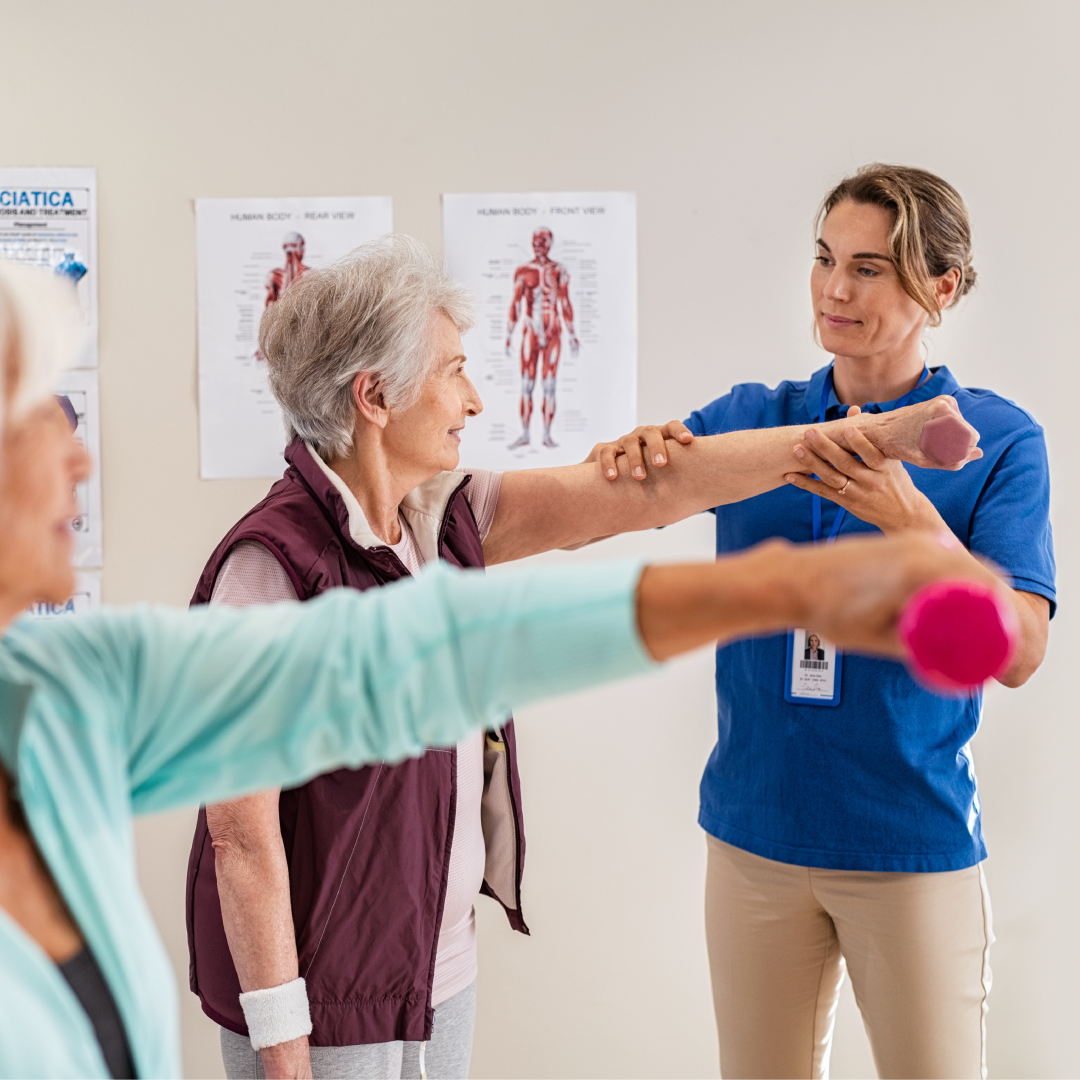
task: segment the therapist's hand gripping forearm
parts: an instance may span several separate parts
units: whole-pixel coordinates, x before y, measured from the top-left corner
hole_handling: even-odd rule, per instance
[[[900,461],[887,459],[854,425],[847,425],[843,432],[846,450],[819,430],[807,429],[801,442],[792,450],[800,471],[789,473],[786,479],[791,484],[841,505],[856,517],[878,527],[889,537],[911,530],[946,530],[948,526],[930,499],[917,488]],[[997,678],[1004,686],[1017,687],[1026,682],[1042,663],[1047,647],[1050,607],[1045,596],[1010,588],[1007,595],[1019,621],[1018,645],[1009,667]],[[967,553],[972,563],[977,563],[975,557]]]

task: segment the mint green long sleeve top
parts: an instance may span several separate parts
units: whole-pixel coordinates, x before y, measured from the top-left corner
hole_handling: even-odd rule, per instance
[[[435,565],[415,579],[364,593],[339,588],[307,604],[287,604],[237,611],[220,605],[187,612],[146,607],[112,610],[55,622],[20,619],[0,639],[0,754],[41,854],[117,1001],[139,1077],[180,1075],[177,998],[170,965],[137,884],[131,815],[224,799],[267,787],[296,785],[331,769],[421,755],[427,747],[454,744],[478,726],[499,723],[514,706],[646,670],[652,665],[637,633],[635,603],[638,564],[619,563],[491,576]],[[3,1076],[108,1077],[108,1073],[88,1018],[53,961],[0,909],[0,1072]]]

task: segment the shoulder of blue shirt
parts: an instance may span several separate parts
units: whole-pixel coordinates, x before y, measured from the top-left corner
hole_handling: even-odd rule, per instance
[[[805,396],[811,380],[784,380],[772,388],[763,383],[748,382],[734,385],[728,393],[720,396],[692,413],[685,422],[695,435],[709,435],[761,426],[771,426],[761,414],[788,402],[792,395]],[[964,415],[993,418],[994,427],[999,435],[1009,430],[1018,436],[1028,429],[1042,433],[1042,429],[1031,413],[1015,402],[985,388],[959,386],[953,393]],[[942,371],[949,376],[948,368],[934,368],[934,375]]]

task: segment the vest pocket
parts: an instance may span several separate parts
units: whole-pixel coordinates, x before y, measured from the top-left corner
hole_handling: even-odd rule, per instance
[[[507,745],[496,732],[488,731],[485,735],[483,760],[484,774],[484,789],[481,802],[481,822],[486,851],[484,880],[498,900],[508,909],[516,911],[516,874],[518,858],[515,816],[510,794]]]

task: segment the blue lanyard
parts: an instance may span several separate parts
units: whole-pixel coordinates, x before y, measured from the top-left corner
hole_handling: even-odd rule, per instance
[[[814,493],[812,497],[812,518],[813,538],[815,543],[820,542],[822,533],[822,497]],[[823,385],[818,419],[818,423],[824,422],[829,394],[833,387],[833,365],[831,365]],[[924,362],[923,372],[915,387],[895,403],[892,409],[901,408],[907,405],[915,391],[921,386],[928,376],[928,368]],[[839,507],[828,538],[827,543],[835,541],[847,512],[845,508]]]

